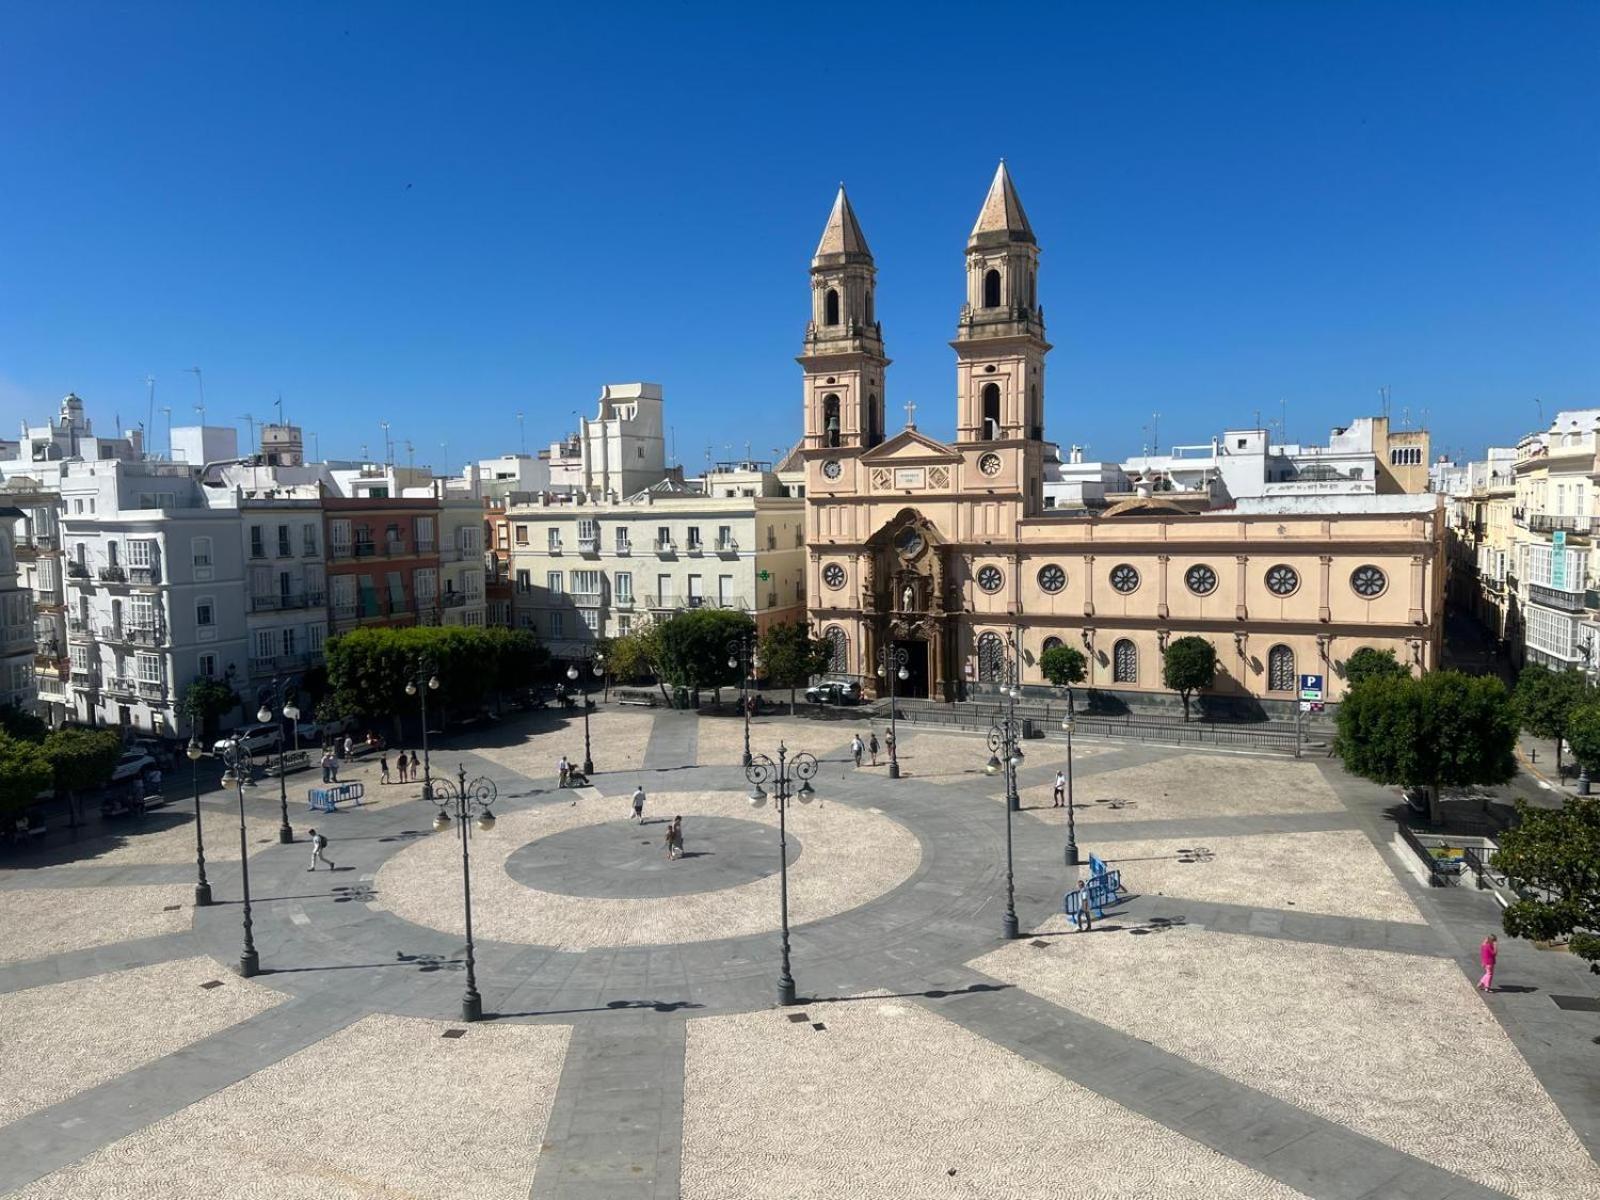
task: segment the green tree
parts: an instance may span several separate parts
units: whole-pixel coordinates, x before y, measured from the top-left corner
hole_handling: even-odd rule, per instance
[[[1554,672],[1542,666],[1530,665],[1521,672],[1513,695],[1521,727],[1535,736],[1554,739],[1556,746],[1556,767],[1559,779],[1561,771],[1563,743],[1567,738],[1567,726],[1571,713],[1579,706],[1593,701],[1595,694],[1582,672],[1576,669]]]
[[[647,635],[642,629],[633,633],[612,638],[607,648],[606,657],[608,669],[613,678],[620,683],[636,682],[654,674],[654,666],[650,655]]]
[[[1084,654],[1073,646],[1058,644],[1045,649],[1040,656],[1039,665],[1042,673],[1049,682],[1056,686],[1068,688],[1069,711],[1072,704],[1071,686],[1085,680],[1087,673],[1087,662]]]
[[[770,682],[780,687],[787,686],[791,692],[790,708],[792,716],[796,710],[797,688],[816,676],[826,672],[831,662],[833,645],[825,639],[813,637],[809,625],[803,621],[772,624],[760,635],[757,652],[761,671]]]
[[[1517,730],[1515,711],[1504,685],[1497,679],[1441,670],[1418,678],[1407,676],[1372,679],[1347,694],[1338,712],[1335,748],[1347,770],[1377,783],[1428,788],[1431,821],[1439,821],[1440,788],[1503,784],[1515,774],[1514,748]]]
[[[672,686],[690,689],[694,704],[699,705],[699,691],[737,685],[740,667],[729,665],[728,645],[736,638],[753,630],[753,621],[743,613],[730,610],[700,608],[680,612],[658,625],[659,646],[657,663],[658,671]]]
[[[117,730],[69,727],[53,731],[44,741],[42,751],[52,768],[56,788],[67,796],[72,822],[77,822],[77,799],[81,792],[101,787],[108,783],[122,751],[121,735]]]
[[[1163,678],[1166,687],[1178,692],[1182,701],[1185,723],[1189,718],[1189,699],[1193,692],[1211,687],[1214,683],[1217,657],[1214,646],[1205,638],[1192,635],[1176,639],[1169,643],[1163,655]]]
[[[1370,647],[1362,647],[1354,652],[1343,664],[1347,688],[1353,688],[1370,679],[1385,678],[1410,675],[1409,669],[1397,661],[1393,650],[1380,651]]]
[[[48,731],[46,723],[39,717],[14,705],[0,705],[0,731],[20,740],[37,743],[42,742]]]
[[[1503,929],[1511,936],[1542,940],[1568,938],[1571,952],[1589,962],[1591,972],[1600,973],[1600,801],[1574,798],[1557,810],[1531,809],[1524,800],[1517,803],[1517,824],[1502,835],[1491,865],[1503,872],[1523,896],[1502,912]]]
[[[178,710],[189,720],[191,732],[198,728],[203,741],[209,741],[215,733],[217,720],[241,704],[239,696],[225,683],[217,679],[197,678],[186,689]]]
[[[1565,727],[1567,743],[1580,766],[1592,770],[1600,768],[1600,703],[1592,701],[1576,707],[1568,714]]]
[[[54,771],[42,748],[38,743],[0,731],[0,818],[9,827],[12,821],[53,785]]]
[[[549,651],[529,631],[490,627],[477,632],[482,632],[492,668],[492,688],[497,701],[506,694],[532,686],[548,666],[550,659]]]

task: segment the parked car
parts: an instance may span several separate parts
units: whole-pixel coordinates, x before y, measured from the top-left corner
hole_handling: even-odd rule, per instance
[[[806,689],[805,697],[809,703],[818,704],[852,705],[861,702],[860,686],[853,681],[843,680],[824,680]]]
[[[128,750],[139,750],[150,756],[161,770],[172,770],[176,764],[177,756],[174,747],[171,743],[153,738],[138,738],[128,743]]]
[[[277,750],[281,737],[281,731],[277,725],[253,725],[244,727],[225,737],[217,740],[213,747],[213,753],[220,754],[230,747],[236,739],[247,752],[253,755],[257,755]]]
[[[299,722],[296,727],[296,734],[301,747],[320,746],[324,740],[337,737],[341,739],[348,733],[353,734],[360,724],[354,716],[326,722],[308,721]]]
[[[125,784],[141,778],[146,772],[156,769],[156,763],[154,758],[140,749],[132,748],[124,752],[115,765],[110,780],[111,784]]]

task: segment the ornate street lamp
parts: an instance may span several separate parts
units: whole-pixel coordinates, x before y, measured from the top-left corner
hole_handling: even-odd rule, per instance
[[[740,670],[740,702],[743,719],[744,748],[741,766],[747,767],[751,764],[752,758],[750,747],[750,707],[748,697],[748,685],[757,666],[756,655],[756,634],[751,630],[739,635],[728,644],[728,667]]]
[[[487,832],[494,828],[496,820],[490,808],[497,797],[496,785],[485,776],[468,783],[463,766],[458,765],[457,781],[442,780],[433,785],[430,798],[440,807],[433,824],[435,832],[445,832],[454,823],[458,828],[461,845],[466,943],[466,988],[462,1003],[462,1019],[470,1023],[482,1019],[482,1000],[476,986],[475,969],[475,946],[473,938],[469,854],[470,827],[474,820],[479,830]]]
[[[584,717],[584,758],[582,766],[583,773],[586,779],[594,772],[591,749],[590,720],[589,675],[579,671],[577,664],[573,664],[568,667],[566,674],[569,681],[577,682],[581,679],[580,691]],[[601,654],[595,653],[592,663],[592,673],[596,678],[604,674],[604,660]]]
[[[888,777],[892,779],[900,778],[897,754],[898,737],[897,730],[896,681],[906,681],[911,676],[908,669],[909,655],[905,647],[879,647],[877,673],[880,679],[887,679],[889,689],[890,709],[890,729],[888,741],[889,756]]]
[[[1025,757],[1021,748],[1022,726],[1015,712],[1015,703],[1022,693],[1017,678],[1016,648],[1014,639],[1009,633],[1006,638],[1006,654],[1002,667],[1001,690],[1006,699],[1005,715],[992,725],[986,741],[992,752],[985,766],[985,773],[993,777],[1004,770],[1006,783],[1005,810],[1006,884],[1006,907],[1003,917],[1003,937],[1009,940],[1018,937],[1018,922],[1014,901],[1012,813],[1020,808],[1016,777],[1017,771]]]
[[[249,978],[258,974],[260,969],[259,957],[253,939],[253,927],[248,868],[248,848],[244,802],[244,788],[253,770],[252,757],[235,735],[223,748],[221,756],[226,768],[221,780],[222,786],[235,788],[238,803],[243,905],[242,927],[243,931],[238,972],[241,977]]]
[[[1071,709],[1071,694],[1069,689],[1069,705],[1068,712],[1062,723],[1062,727],[1066,734],[1067,749],[1066,764],[1066,801],[1068,830],[1065,851],[1065,865],[1074,867],[1080,864],[1079,851],[1076,841],[1075,830],[1073,788],[1073,748],[1072,737],[1075,727],[1075,717]]]
[[[779,1004],[786,1007],[796,1002],[795,982],[791,972],[787,884],[786,812],[793,799],[807,805],[815,794],[809,782],[817,773],[818,763],[813,755],[801,751],[791,756],[781,741],[776,762],[764,754],[754,756],[744,771],[752,786],[748,797],[753,808],[763,808],[770,794],[761,785],[770,785],[772,798],[779,817],[781,938],[781,970],[778,983]]]
[[[286,700],[287,679],[278,678],[261,690],[261,705],[256,715],[259,723],[265,724],[273,721],[275,709],[297,726],[300,711],[291,697]],[[285,755],[286,741],[279,721],[279,741],[278,772],[280,787],[280,821],[279,838],[280,844],[292,844],[295,838],[288,819],[286,784]]]
[[[211,888],[206,874],[198,773],[198,760],[205,755],[197,731],[192,725],[190,738],[185,751],[192,765],[197,857],[197,881],[195,887],[195,907],[210,906],[213,902]]]
[[[424,776],[423,799],[429,799],[432,795],[431,765],[429,754],[427,705],[428,692],[439,690],[440,684],[438,676],[429,670],[419,660],[414,678],[407,681],[405,688],[407,696],[419,696],[422,728],[422,746],[424,762]]]

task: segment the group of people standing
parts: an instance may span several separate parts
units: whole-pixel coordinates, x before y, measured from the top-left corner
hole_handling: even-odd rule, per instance
[[[416,782],[419,778],[418,772],[421,766],[421,754],[408,754],[403,749],[396,762],[399,783]],[[391,782],[389,762],[386,754],[380,757],[380,783],[387,784]]]
[[[853,736],[851,742],[851,752],[856,767],[864,766],[864,758],[870,758],[870,766],[877,766],[880,752],[880,743],[875,730],[869,730],[869,737],[864,741],[858,732]],[[893,731],[886,731],[881,748],[891,760],[894,756],[895,744]]]

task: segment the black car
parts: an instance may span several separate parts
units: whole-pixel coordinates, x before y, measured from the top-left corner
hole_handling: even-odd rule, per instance
[[[808,688],[805,694],[808,702],[816,704],[852,705],[861,703],[860,686],[852,681],[825,680]]]

